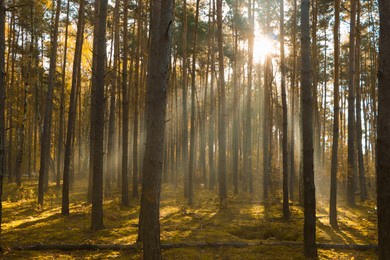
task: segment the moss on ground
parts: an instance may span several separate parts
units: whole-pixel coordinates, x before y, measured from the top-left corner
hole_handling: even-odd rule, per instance
[[[44,207],[40,209],[37,204],[37,181],[25,181],[21,187],[5,183],[3,210],[2,243],[4,249],[3,257],[7,259],[108,259],[112,258],[127,259],[138,259],[142,257],[141,252],[137,253],[121,251],[76,251],[70,252],[48,251],[11,251],[10,247],[37,244],[81,244],[85,243],[98,244],[134,244],[137,237],[139,206],[139,200],[132,200],[129,208],[120,207],[119,195],[116,190],[104,201],[104,223],[106,228],[96,232],[90,230],[90,218],[91,206],[85,202],[87,188],[85,182],[78,183],[71,194],[70,216],[61,216],[61,190],[57,190],[53,182],[45,198]],[[163,243],[202,242],[221,242],[302,241],[303,213],[299,205],[291,204],[292,219],[286,220],[282,219],[281,203],[272,203],[264,204],[242,195],[229,197],[228,210],[219,210],[218,198],[214,193],[204,189],[197,189],[194,207],[188,207],[181,190],[175,190],[169,186],[164,186],[162,191],[161,214],[161,239]],[[374,205],[369,203],[352,208],[339,206],[339,230],[334,230],[329,226],[327,205],[319,202],[318,206],[317,237],[319,243],[376,244],[376,214]],[[163,250],[164,258],[169,259],[303,259],[301,247],[293,246],[262,245],[243,248],[186,248]],[[345,250],[319,250],[320,259],[377,259],[376,253],[371,251],[365,252]]]

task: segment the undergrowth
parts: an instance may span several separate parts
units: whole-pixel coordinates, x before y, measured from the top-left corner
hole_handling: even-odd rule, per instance
[[[5,184],[3,196],[2,256],[7,259],[107,259],[111,258],[128,259],[140,259],[142,252],[134,253],[122,251],[74,251],[70,252],[48,251],[12,251],[10,247],[37,244],[132,244],[136,242],[138,229],[139,199],[133,199],[129,208],[120,207],[120,194],[114,190],[111,195],[104,200],[104,229],[99,231],[90,231],[90,221],[91,207],[86,201],[87,185],[83,182],[77,183],[70,195],[70,216],[61,216],[61,190],[57,190],[54,183],[51,183],[49,190],[46,194],[43,208],[39,208],[37,202],[37,182],[26,180],[21,187],[11,184]],[[217,193],[203,188],[196,189],[194,206],[189,208],[180,190],[165,184],[162,191],[161,212],[161,243],[222,242],[294,241],[302,242],[303,214],[301,207],[294,203],[290,205],[291,217],[288,221],[282,218],[281,202],[262,203],[246,195],[230,196],[227,209],[220,211]],[[352,208],[339,206],[339,230],[332,229],[329,225],[327,204],[319,202],[317,208],[317,242],[322,243],[376,244],[376,213],[374,205],[369,203]],[[164,250],[163,254],[165,259],[303,259],[302,248],[297,246],[271,245],[261,245],[242,248],[185,248]],[[319,250],[319,259],[377,259],[376,253],[372,251],[365,252],[345,250]]]

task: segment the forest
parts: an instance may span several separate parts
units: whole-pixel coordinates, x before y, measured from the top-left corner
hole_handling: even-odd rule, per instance
[[[31,0],[0,0],[0,257],[6,259],[356,259],[390,260],[390,2],[385,0]]]

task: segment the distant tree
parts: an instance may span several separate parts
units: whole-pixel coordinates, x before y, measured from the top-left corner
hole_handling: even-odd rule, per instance
[[[311,77],[310,54],[310,29],[309,20],[310,0],[302,0],[301,5],[301,32],[302,36],[301,47],[301,59],[302,64],[301,73],[301,98],[302,120],[303,152],[303,171],[304,205],[304,253],[305,257],[317,257],[316,236],[316,205],[314,180],[313,157],[313,87]]]
[[[60,13],[61,7],[61,0],[57,0],[56,5],[56,10],[55,19],[53,27],[52,42],[50,54],[49,77],[48,87],[46,95],[43,129],[41,141],[40,171],[39,172],[38,195],[38,202],[40,206],[43,206],[44,192],[47,188],[48,172],[49,168],[50,156],[50,145],[52,121],[53,93],[54,89],[56,66],[57,52],[58,42],[59,20]]]
[[[187,33],[188,29],[187,6],[187,1],[185,0],[183,2],[183,19],[182,48],[182,60],[183,58],[182,67],[182,106],[183,126],[182,149],[182,166],[184,177],[184,196],[188,198],[189,192],[189,183],[188,160],[188,125],[187,102],[187,91],[188,93],[187,84]]]
[[[210,36],[210,61],[211,65],[210,88],[210,96],[209,100],[210,104],[210,112],[209,110],[210,115],[208,131],[209,133],[208,143],[209,151],[209,166],[210,170],[209,189],[213,191],[216,180],[215,163],[215,152],[214,148],[215,140],[215,109],[216,111],[214,88],[215,88],[214,84],[215,80],[215,0],[210,0],[209,5],[209,14],[212,18],[211,17]]]
[[[145,151],[143,167],[142,190],[140,216],[140,231],[144,252],[144,259],[161,259],[160,234],[160,229],[159,214],[162,171],[164,139],[167,94],[171,48],[171,29],[173,18],[174,0],[153,0],[151,3],[151,15],[150,30],[151,44],[149,54],[148,74],[146,104],[146,136]]]
[[[379,255],[379,259],[384,260],[389,258],[390,254],[390,182],[390,110],[390,31],[390,24],[388,18],[390,14],[390,2],[385,0],[380,0],[379,3],[380,29],[379,52],[379,65],[378,78],[379,82],[378,95],[378,102],[377,155],[377,164],[376,166],[377,180],[378,234]]]
[[[355,52],[356,18],[356,0],[352,0],[351,2],[350,26],[349,47],[348,84],[348,159],[347,182],[347,203],[350,207],[355,205],[355,184],[354,178],[356,170],[355,141],[355,79]]]
[[[226,159],[226,119],[225,88],[224,56],[223,42],[224,42],[222,29],[223,31],[222,8],[222,0],[217,0],[217,27],[218,49],[219,57],[218,55],[219,73],[219,108],[220,106],[219,115],[218,133],[219,143],[218,169],[219,181],[219,185],[220,207],[224,209],[227,205],[227,200]]]
[[[91,111],[91,127],[93,142],[92,141],[91,154],[93,179],[92,184],[92,215],[91,230],[98,230],[103,228],[103,154],[104,120],[104,86],[105,70],[106,48],[106,36],[107,0],[96,0],[95,5],[94,30],[94,49],[93,53],[94,57],[92,72],[92,78]]]
[[[254,16],[252,2],[253,1],[249,0],[248,5],[248,23],[249,27],[248,44],[248,75],[247,73],[248,80],[246,94],[245,123],[244,146],[244,155],[243,166],[244,184],[243,186],[246,193],[248,190],[251,195],[253,192],[253,188],[252,165],[252,104],[253,68],[254,30]]]

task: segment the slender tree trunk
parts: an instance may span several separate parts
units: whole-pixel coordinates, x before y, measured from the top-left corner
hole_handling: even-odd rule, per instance
[[[248,5],[249,34],[248,43],[248,80],[246,98],[246,116],[245,120],[244,151],[244,186],[244,190],[246,193],[249,189],[249,193],[252,194],[253,192],[252,169],[252,114],[252,104],[251,106],[252,98],[252,88],[253,82],[252,78],[253,66],[253,55],[254,33],[254,15],[252,11],[252,2],[253,1],[249,0]]]
[[[334,54],[334,102],[333,100],[334,106],[333,131],[332,155],[331,162],[331,173],[330,196],[330,205],[329,212],[330,223],[333,228],[338,228],[337,217],[337,182],[338,160],[338,154],[339,132],[340,99],[339,94],[339,84],[340,64],[339,60],[340,52],[339,33],[340,21],[340,0],[335,0],[334,4],[335,12],[335,21],[333,30]]]
[[[239,139],[240,141],[239,124],[238,116],[239,110],[239,97],[238,74],[238,60],[237,62],[238,56],[238,38],[237,19],[239,15],[238,10],[238,0],[234,1],[234,13],[235,17],[234,22],[235,20],[234,27],[234,54],[233,81],[234,94],[233,101],[233,132],[232,137],[233,149],[232,153],[233,159],[233,176],[234,194],[237,195],[238,193],[238,185],[239,163]]]
[[[286,85],[286,81],[285,77],[286,71],[285,64],[284,41],[284,0],[281,0],[280,3],[280,43],[281,49],[280,47],[281,57],[281,88],[283,116],[283,138],[282,142],[283,164],[283,218],[289,218],[290,214],[289,204],[288,181],[288,149],[287,145],[288,141],[287,130],[288,132],[287,111],[287,104]]]
[[[225,98],[225,83],[224,60],[223,38],[222,13],[222,0],[217,0],[217,24],[218,30],[217,35],[218,39],[219,67],[219,84],[220,82],[219,90],[220,88],[219,99],[220,108],[219,115],[219,124],[218,128],[219,138],[219,156],[218,154],[219,185],[220,207],[225,209],[227,206],[227,197],[226,174],[226,125],[225,121],[226,117]]]
[[[138,1],[137,20],[137,48],[136,53],[137,57],[135,65],[135,72],[134,95],[134,121],[133,144],[133,197],[138,199],[138,188],[139,184],[138,175],[139,175],[138,168],[138,162],[139,158],[138,153],[138,139],[139,117],[139,90],[141,86],[139,85],[140,79],[140,69],[141,43],[142,37],[141,39],[142,17],[142,1],[140,0]]]
[[[2,222],[2,202],[3,182],[3,178],[5,170],[5,92],[6,88],[5,83],[5,15],[6,17],[5,10],[6,12],[5,5],[5,0],[0,0],[0,226]],[[1,241],[0,245],[2,245]],[[1,238],[1,232],[0,235]]]
[[[355,183],[354,178],[356,170],[355,153],[355,133],[354,135],[355,127],[355,92],[354,88],[355,72],[355,49],[356,27],[356,0],[352,0],[351,3],[350,33],[349,40],[349,67],[348,90],[348,160],[347,183],[347,203],[350,207],[355,205]]]
[[[95,48],[93,52],[95,57],[95,63],[92,70],[93,72],[92,88],[93,88],[92,94],[93,96],[91,106],[91,132],[93,128],[92,138],[96,138],[93,144],[91,156],[93,161],[92,190],[92,215],[91,230],[98,230],[103,228],[103,157],[104,111],[104,85],[106,50],[106,29],[107,7],[107,0],[97,0],[95,3],[95,19],[94,38],[96,42]]]
[[[199,0],[197,0],[196,3],[195,27],[194,31],[193,46],[192,64],[191,79],[191,117],[190,140],[190,156],[188,174],[188,201],[189,205],[193,206],[193,189],[195,173],[195,155],[196,157],[195,150],[196,144],[195,135],[195,131],[196,127],[195,124],[196,110],[195,112],[196,103],[195,105],[196,87],[195,83],[196,77],[196,57],[197,35],[198,26],[199,10]]]
[[[160,201],[161,181],[164,141],[165,120],[169,72],[171,37],[171,27],[173,16],[174,0],[155,0],[151,2],[151,14],[150,31],[151,43],[149,55],[146,109],[147,124],[146,131],[146,142],[143,168],[142,191],[140,217],[141,240],[143,243],[144,255],[144,259],[161,259],[159,211]]]
[[[210,89],[210,108],[209,133],[208,145],[209,147],[209,158],[210,176],[209,189],[212,190],[214,189],[216,179],[215,166],[215,155],[214,151],[215,144],[214,140],[215,128],[215,99],[214,90],[215,68],[215,0],[210,0],[210,15],[212,15],[211,36],[211,66]]]
[[[183,87],[182,95],[183,123],[183,131],[182,162],[182,166],[184,177],[184,196],[188,198],[189,192],[189,183],[188,160],[188,126],[187,103],[187,25],[187,1],[185,0],[183,2],[183,24],[182,47],[182,56],[183,60],[182,77],[182,89]]]
[[[263,113],[264,117],[263,124],[263,200],[266,201],[268,200],[270,180],[271,164],[271,147],[270,143],[271,141],[271,137],[269,129],[271,128],[271,93],[272,89],[271,68],[271,60],[269,55],[267,55],[265,61],[264,91]],[[266,4],[267,15],[266,20],[266,34],[270,33],[270,16],[269,12],[270,8],[270,1],[267,1]]]
[[[376,168],[377,180],[378,234],[379,258],[381,260],[389,259],[390,254],[390,192],[389,188],[390,184],[390,126],[390,51],[390,24],[388,19],[390,12],[390,2],[385,0],[379,0],[380,29],[379,50],[379,65],[378,78],[379,82],[378,95],[378,121],[377,158],[377,163]]]
[[[357,0],[357,22],[356,45],[356,49],[355,64],[356,76],[355,80],[356,90],[356,133],[357,134],[356,141],[358,156],[359,181],[360,191],[360,197],[361,201],[365,201],[367,198],[367,193],[365,173],[362,143],[362,133],[361,110],[361,94],[362,96],[361,89],[362,87],[360,81],[360,46],[361,32],[360,19],[361,7],[360,0]]]
[[[291,124],[291,134],[290,141],[291,139],[290,152],[290,161],[291,161],[289,190],[290,194],[290,199],[293,200],[296,198],[294,193],[295,189],[295,118],[296,120],[295,112],[296,94],[295,96],[296,90],[296,82],[297,60],[297,43],[296,39],[297,23],[297,0],[294,0],[293,5],[293,25],[292,34],[293,54],[293,58],[291,82],[291,119],[292,117]]]
[[[45,111],[44,118],[43,131],[41,141],[41,146],[40,169],[39,173],[38,196],[38,202],[41,207],[43,206],[44,192],[46,189],[48,177],[49,172],[50,152],[50,140],[51,132],[53,92],[54,91],[55,77],[56,63],[58,42],[59,20],[60,13],[61,7],[61,0],[57,0],[56,12],[54,24],[54,30],[52,40],[50,59],[49,76],[48,89],[46,95]]]
[[[129,108],[128,85],[127,75],[128,71],[128,26],[128,1],[124,1],[124,11],[123,34],[123,58],[122,81],[123,107],[122,114],[122,123],[123,121],[122,130],[122,187],[122,193],[121,202],[122,206],[129,207],[128,175],[128,158],[129,120]]]
[[[76,100],[78,80],[79,75],[78,74],[81,63],[82,51],[84,27],[84,22],[85,0],[80,0],[77,26],[76,45],[74,56],[72,75],[71,89],[67,128],[65,148],[64,166],[63,173],[62,205],[61,213],[64,215],[69,215],[69,198],[70,170],[72,147],[72,138],[73,138],[76,120]]]
[[[57,189],[60,189],[60,185],[61,173],[63,157],[63,150],[64,146],[63,142],[64,130],[64,121],[65,99],[65,91],[66,85],[65,87],[66,73],[67,58],[68,38],[68,32],[69,16],[70,0],[67,1],[67,6],[65,26],[65,38],[64,51],[62,71],[62,75],[60,103],[59,127],[57,149],[57,166],[56,183]]]
[[[310,53],[310,29],[309,22],[310,0],[302,0],[301,5],[301,32],[302,36],[301,47],[301,57],[302,61],[301,76],[301,98],[302,120],[303,152],[303,175],[304,193],[304,253],[305,257],[317,257],[316,236],[316,205],[314,180],[313,157],[313,88],[311,76]]]

